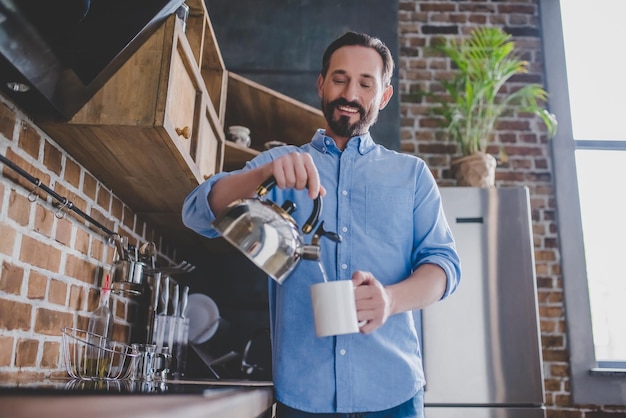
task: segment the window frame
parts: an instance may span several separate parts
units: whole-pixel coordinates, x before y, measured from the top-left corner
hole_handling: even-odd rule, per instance
[[[557,115],[559,126],[557,134],[551,140],[555,193],[557,205],[557,219],[563,288],[567,338],[569,358],[570,383],[573,402],[577,404],[618,405],[623,403],[622,395],[626,392],[626,369],[601,367],[595,357],[584,247],[582,239],[583,233],[575,157],[575,148],[584,149],[589,146],[600,147],[602,143],[589,144],[590,141],[574,141],[571,118],[560,4],[560,0],[539,0],[547,89],[549,93],[549,106],[551,111]],[[621,144],[603,144],[619,150]]]

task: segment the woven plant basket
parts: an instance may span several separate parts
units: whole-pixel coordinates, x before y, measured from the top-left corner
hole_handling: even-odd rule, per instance
[[[484,188],[491,187],[495,187],[495,172],[497,161],[493,155],[479,152],[474,154],[458,158],[451,162],[451,172],[457,182],[457,186],[466,187],[480,187]]]

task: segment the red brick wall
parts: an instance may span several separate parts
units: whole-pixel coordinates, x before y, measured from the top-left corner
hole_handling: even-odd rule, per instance
[[[428,47],[435,37],[464,35],[477,26],[492,25],[501,27],[513,35],[518,49],[530,63],[530,73],[513,81],[509,87],[528,82],[543,82],[543,65],[537,0],[399,0],[399,92],[401,99],[401,147],[404,152],[417,154],[427,161],[441,186],[455,185],[449,174],[449,161],[458,155],[456,145],[442,140],[442,133],[430,115],[430,105],[421,92],[439,89],[438,80],[448,77],[450,70],[446,61],[430,53]],[[570,396],[568,360],[561,271],[559,262],[558,231],[555,216],[555,199],[550,149],[543,129],[538,121],[530,118],[512,117],[500,124],[495,140],[488,152],[498,156],[501,146],[506,152],[509,161],[499,165],[496,174],[496,186],[528,186],[530,191],[533,225],[541,334],[543,351],[546,398],[549,418],[598,418],[606,416],[616,417],[615,412],[626,413],[626,407],[614,407],[587,405],[573,405]]]
[[[56,374],[66,376],[62,362],[60,329],[65,326],[85,328],[89,314],[97,305],[103,272],[109,269],[115,252],[101,231],[68,210],[62,218],[54,216],[59,204],[39,189],[36,201],[30,202],[29,195],[36,187],[7,166],[0,163],[0,381],[34,375],[47,376]],[[0,153],[59,194],[69,199],[73,204],[109,229],[129,238],[131,244],[155,241],[160,249],[163,241],[159,234],[116,197],[114,193],[90,174],[49,138],[25,115],[5,98],[0,95]],[[113,296],[111,306],[115,317],[114,338],[123,342],[129,334],[129,321],[138,305],[131,299]],[[171,254],[160,254],[165,260],[171,259]]]

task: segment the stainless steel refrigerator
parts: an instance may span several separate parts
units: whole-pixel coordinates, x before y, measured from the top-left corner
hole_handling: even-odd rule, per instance
[[[441,189],[444,208],[455,238],[462,265],[462,278],[457,292],[448,298],[421,311],[422,344],[426,380],[425,401],[427,418],[545,418],[544,394],[532,230],[528,189],[524,187],[486,188],[453,187]]]

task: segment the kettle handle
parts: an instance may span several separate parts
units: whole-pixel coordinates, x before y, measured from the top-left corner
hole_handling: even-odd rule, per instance
[[[322,204],[321,197],[318,195],[314,200],[313,205],[313,209],[311,214],[301,229],[306,234],[310,233],[313,229],[317,223],[320,214],[322,209]],[[276,180],[274,176],[270,176],[258,186],[256,192],[259,197],[264,197],[272,188],[276,186]]]
[[[276,180],[274,176],[273,175],[269,177],[264,181],[257,187],[256,192],[259,197],[264,197],[272,188],[276,186]]]

